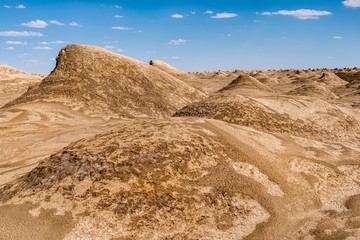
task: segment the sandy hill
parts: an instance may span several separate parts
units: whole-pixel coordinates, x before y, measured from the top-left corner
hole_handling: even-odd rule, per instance
[[[10,66],[4,65],[0,65],[0,80],[5,80],[20,79],[20,78],[24,79],[34,77],[32,76],[36,76],[28,73]]]
[[[181,79],[184,78],[190,78],[190,76],[185,72],[178,69],[177,69],[169,64],[163,61],[159,60],[151,60],[149,63],[150,65],[155,67],[169,74],[179,78]]]
[[[22,96],[6,105],[8,107],[18,104],[40,100],[60,102],[76,108],[80,108],[86,112],[98,114],[115,114],[122,117],[147,116],[167,116],[186,105],[205,96],[203,93],[197,90],[178,79],[160,70],[139,61],[123,56],[119,55],[98,47],[92,46],[68,45],[59,52],[55,69],[37,86],[30,89]]]
[[[335,74],[331,72],[323,72],[322,74],[317,81],[320,83],[324,83],[327,86],[331,88],[336,87],[338,87],[347,84],[348,82],[342,79]]]
[[[321,85],[317,83],[313,83],[311,84],[304,84],[299,87],[292,90],[287,93],[287,94],[291,95],[306,96],[316,97],[322,99],[335,99],[339,98],[336,94],[331,91],[325,86]]]
[[[190,119],[177,119],[162,121],[140,121],[109,132],[80,140],[46,158],[34,169],[22,177],[0,188],[0,199],[7,202],[6,207],[9,211],[0,218],[0,222],[4,227],[0,235],[18,236],[33,234],[36,239],[46,239],[47,234],[57,234],[59,239],[130,239],[242,239],[247,236],[251,239],[299,239],[303,238],[334,239],[340,236],[356,236],[356,225],[360,208],[353,196],[360,194],[358,169],[347,156],[360,157],[359,151],[337,144],[325,144],[300,138],[266,133],[214,120]],[[42,238],[35,233],[41,225],[31,220],[31,215],[43,220]],[[19,225],[14,216],[26,226]],[[15,225],[18,231],[13,231]]]
[[[29,86],[32,86],[39,82],[43,79],[43,76],[39,74],[30,74],[15,68],[5,65],[0,65],[0,107],[13,100],[25,93]]]
[[[252,76],[240,71],[236,71],[240,76],[218,91],[202,101],[195,102],[177,112],[174,116],[187,116],[213,118],[258,129],[274,132],[290,133],[294,135],[321,140],[338,139],[358,137],[359,130],[359,112],[353,108],[359,106],[360,100],[356,93],[356,86],[347,84],[329,70],[283,70],[279,71],[269,70],[270,71],[250,72]],[[226,77],[219,79],[224,85]],[[351,105],[350,108],[338,107]]]
[[[342,109],[326,101],[315,98],[310,98],[298,96],[275,96],[253,97],[236,94],[222,93],[217,93],[201,101],[190,104],[177,112],[174,116],[179,117],[189,116],[211,118],[250,127],[261,130],[265,130],[273,132],[290,133],[297,136],[306,137],[325,141],[331,139],[336,140],[351,137],[359,137],[360,125],[358,113],[353,112]]]
[[[10,66],[4,65],[0,65],[0,74],[29,74],[21,70],[14,68]]]
[[[244,72],[237,72],[238,77],[235,79],[233,81],[223,88],[218,91],[221,92],[233,92],[237,90],[244,89],[252,89],[267,92],[274,92],[271,88],[263,84],[258,80],[256,78],[252,77]]]
[[[333,87],[332,80],[339,82],[327,69],[309,70],[274,70],[253,72],[227,71],[188,73],[194,79],[185,83],[167,72],[170,67],[164,63],[157,63],[162,69],[94,47],[69,45],[60,52],[56,68],[43,82],[30,88],[25,94],[0,111],[0,239],[12,240],[25,239],[48,240],[99,239],[103,240],[152,239],[260,240],[271,239],[360,239],[360,118],[357,69],[336,70],[343,73],[348,84]],[[0,81],[0,100],[12,88],[16,89],[20,81]],[[208,97],[187,84],[211,93]],[[108,114],[126,116],[132,118],[110,118]],[[176,117],[159,118],[174,113]],[[273,88],[274,92],[258,90]]]
[[[341,69],[333,70],[333,71],[337,76],[346,81],[350,83],[355,82],[360,82],[360,68],[355,68],[351,69]]]

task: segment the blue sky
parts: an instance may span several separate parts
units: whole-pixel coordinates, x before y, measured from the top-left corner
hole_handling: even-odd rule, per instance
[[[56,1],[34,1],[0,0],[0,64],[6,64],[31,72],[47,73],[53,69],[58,51],[67,44],[91,44],[107,48],[111,51],[129,56],[146,62],[152,59],[163,60],[181,69],[189,71],[208,70],[306,68],[326,67],[331,68],[360,66],[360,0],[195,0],[156,0],[72,1],[68,0]]]

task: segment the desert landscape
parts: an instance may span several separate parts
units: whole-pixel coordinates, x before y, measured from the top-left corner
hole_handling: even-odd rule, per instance
[[[187,72],[179,70],[159,59],[145,63],[95,46],[70,44],[61,49],[56,59],[56,68],[48,75],[32,74],[4,65],[0,67],[0,239],[107,239],[111,240],[132,239],[360,239],[360,68],[321,69],[243,70],[204,72]]]

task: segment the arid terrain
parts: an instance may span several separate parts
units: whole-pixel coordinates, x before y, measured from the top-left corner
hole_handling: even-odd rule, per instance
[[[68,45],[59,52],[55,69],[48,75],[31,74],[6,66],[0,66],[0,240],[29,239],[93,239],[106,240],[145,239],[322,239],[360,239],[360,68],[331,69],[188,72],[181,71],[159,60],[153,60],[148,64],[94,46]]]

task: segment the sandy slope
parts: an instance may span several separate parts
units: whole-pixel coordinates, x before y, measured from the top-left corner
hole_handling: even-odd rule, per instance
[[[153,117],[168,116],[172,114],[181,107],[185,106],[193,101],[202,99],[207,95],[163,71],[142,62],[120,55],[111,52],[96,46],[68,45],[59,52],[55,69],[38,85],[30,89],[20,97],[4,106],[9,107],[19,104],[39,100],[43,100],[59,102],[69,106],[76,107],[93,114],[126,117]]]
[[[0,65],[0,107],[1,107],[10,101],[15,99],[25,93],[29,86],[32,86],[38,83],[43,79],[44,75],[26,73],[20,70],[4,65]]]
[[[29,202],[36,205],[31,209],[33,214],[40,214],[43,209],[57,209],[58,214],[71,213],[76,225],[69,229],[65,239],[73,239],[80,236],[90,239],[130,238],[161,239],[179,237],[187,239],[238,239],[249,234],[248,239],[295,239],[307,236],[319,236],[323,238],[358,234],[357,228],[352,228],[357,221],[358,201],[349,202],[349,197],[360,194],[358,168],[360,149],[337,143],[324,143],[284,134],[272,134],[215,120],[189,119],[162,121],[138,121],[124,127],[119,126],[113,131],[82,140],[72,144],[49,157],[28,174],[6,186],[1,193],[4,199],[13,198],[6,203],[12,206]],[[324,224],[331,221],[332,225]]]
[[[316,70],[250,71],[184,73],[156,60],[151,67],[125,57],[111,54],[99,48],[71,46],[61,52],[58,66],[49,77],[0,111],[0,239],[360,239],[360,149],[358,75],[355,70],[332,71]],[[150,88],[159,96],[154,98],[146,94],[132,94]],[[117,97],[111,96],[109,84],[118,82]],[[167,116],[177,110],[176,118],[150,118],[147,116]],[[180,88],[175,96],[167,98],[166,106],[163,97],[173,94],[174,87]],[[111,97],[99,97],[99,88]],[[117,115],[127,115],[131,119],[111,118]],[[14,96],[24,91],[14,87]],[[117,110],[120,98],[124,106]],[[207,99],[203,92],[211,93]],[[90,58],[83,58],[84,51]],[[84,101],[87,96],[93,101]]]
[[[0,186],[8,181],[28,171],[37,165],[40,160],[54,152],[54,150],[62,148],[71,142],[87,136],[89,136],[111,129],[112,125],[114,124],[112,120],[106,121],[102,118],[98,117],[90,117],[78,111],[72,110],[71,108],[58,103],[50,103],[42,101],[34,103],[22,104],[7,110],[0,110],[0,146],[1,144],[0,154],[2,157],[0,160]],[[119,124],[119,119],[116,123]]]

